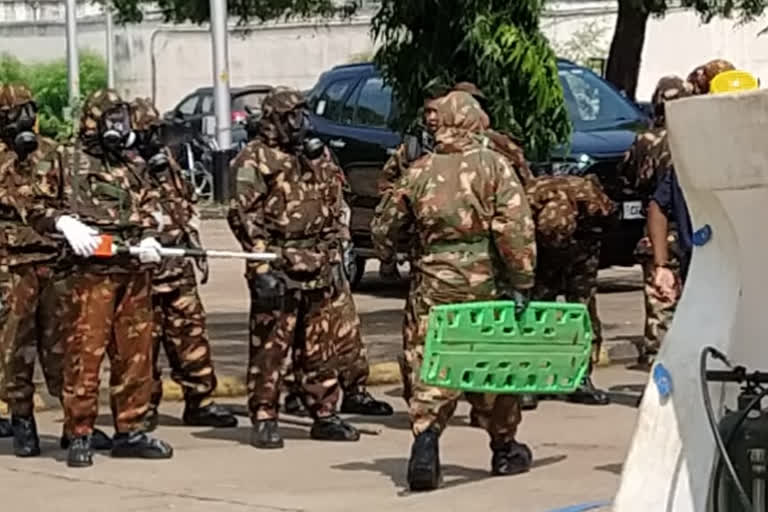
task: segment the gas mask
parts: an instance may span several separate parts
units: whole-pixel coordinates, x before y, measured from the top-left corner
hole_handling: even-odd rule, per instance
[[[24,104],[14,107],[7,111],[0,121],[2,128],[2,139],[11,144],[14,150],[22,160],[32,153],[38,148],[38,141],[37,136],[34,130],[36,122],[37,107],[34,102],[29,102]]]
[[[122,104],[108,110],[101,117],[100,124],[101,144],[108,150],[114,152],[119,152],[133,146],[136,141],[136,136],[132,128],[130,109],[128,105]]]
[[[151,126],[148,130],[137,132],[136,139],[136,145],[141,156],[147,163],[148,170],[153,173],[160,173],[166,171],[169,167],[169,158],[163,149],[164,145],[162,141],[162,126]]]
[[[284,116],[284,120],[288,129],[290,130],[289,137],[291,145],[295,147],[301,147],[306,139],[311,127],[310,121],[306,111],[304,108],[298,108],[287,112]]]

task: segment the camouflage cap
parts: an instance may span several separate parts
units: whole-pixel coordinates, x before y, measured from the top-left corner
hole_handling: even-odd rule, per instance
[[[456,91],[465,92],[471,95],[477,99],[481,99],[483,100],[487,99],[483,92],[477,87],[477,85],[471,82],[463,81],[465,82],[460,82],[454,85],[453,90]]]
[[[95,137],[98,133],[100,121],[104,113],[112,109],[126,104],[115,90],[111,89],[100,89],[93,92],[87,97],[83,106],[81,117],[80,134],[83,137]]]
[[[7,84],[0,87],[0,109],[8,109],[29,103],[34,101],[31,91],[25,85],[15,84]]]
[[[282,114],[306,106],[306,100],[304,96],[300,91],[283,86],[279,86],[272,90],[264,99],[262,103],[262,112],[264,117],[268,117],[274,114]]]
[[[453,91],[437,101],[437,108],[440,121],[440,126],[435,136],[439,148],[450,151],[460,150],[468,146],[471,142],[471,134],[481,133],[489,128],[489,119],[477,100],[467,93],[459,91]]]
[[[652,104],[655,106],[660,105],[665,102],[691,96],[693,93],[693,88],[692,84],[675,75],[668,75],[660,79],[652,96]]]
[[[697,95],[708,94],[710,89],[710,83],[715,76],[724,71],[734,70],[735,66],[729,61],[722,59],[715,59],[695,68],[687,77],[687,81],[692,84],[693,89],[693,93]]]
[[[148,98],[135,98],[130,106],[133,128],[138,131],[147,131],[154,127],[161,125],[162,121],[159,113],[152,101]]]

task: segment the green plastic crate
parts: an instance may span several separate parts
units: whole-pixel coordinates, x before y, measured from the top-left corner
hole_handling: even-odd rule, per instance
[[[430,312],[421,380],[428,385],[465,391],[505,394],[561,394],[575,391],[588,370],[591,355],[593,332],[587,308],[581,304],[550,302],[531,302],[518,321],[515,314],[515,303],[510,301],[467,303],[433,307]]]

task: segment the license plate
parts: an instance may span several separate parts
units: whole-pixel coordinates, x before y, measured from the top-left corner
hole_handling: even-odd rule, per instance
[[[622,218],[628,220],[633,220],[644,219],[645,217],[643,213],[642,202],[640,201],[628,201],[623,203],[623,213]]]

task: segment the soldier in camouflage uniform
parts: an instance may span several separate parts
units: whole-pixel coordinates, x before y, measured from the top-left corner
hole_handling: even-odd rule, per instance
[[[162,262],[159,271],[154,274],[152,296],[154,312],[153,389],[150,411],[144,419],[148,431],[154,430],[158,422],[158,409],[162,396],[162,374],[159,364],[159,350],[163,347],[172,370],[171,377],[183,390],[186,405],[182,419],[186,425],[229,428],[237,426],[237,419],[230,411],[212,402],[210,398],[217,385],[207,331],[204,307],[198,293],[195,271],[191,261],[170,257]],[[195,192],[191,184],[184,179],[181,169],[161,140],[162,125],[159,114],[150,99],[137,98],[132,104],[133,127],[137,135],[137,148],[141,156],[148,164],[148,179],[161,207],[161,244],[173,247],[201,248],[200,233],[200,220]],[[207,281],[207,262],[199,259],[198,264],[203,275],[203,281]]]
[[[610,402],[607,394],[595,387],[591,379],[592,366],[598,361],[602,340],[602,330],[597,308],[597,280],[600,258],[600,244],[603,222],[615,212],[615,205],[605,193],[594,174],[583,177],[573,176],[539,177],[530,182],[526,191],[535,220],[538,254],[536,282],[533,293],[533,299],[543,301],[554,301],[563,294],[566,301],[585,304],[588,308],[594,334],[592,359],[589,373],[578,390],[567,397],[570,401],[592,405],[606,405]]]
[[[232,166],[237,172],[238,194],[231,204],[227,221],[245,251],[277,253],[280,257],[276,263],[248,263],[246,273],[251,294],[250,351],[248,374],[248,404],[254,426],[251,439],[252,445],[259,448],[280,448],[284,445],[278,429],[278,406],[285,361],[290,349],[294,350],[308,409],[315,420],[310,433],[313,439],[345,441],[358,441],[358,431],[340,419],[334,412],[339,393],[335,344],[330,330],[335,321],[333,305],[343,291],[345,280],[342,264],[342,242],[347,233],[342,216],[344,176],[324,146],[316,139],[307,139],[308,121],[304,99],[300,92],[278,87],[263,100],[259,134],[233,161]]]
[[[412,391],[409,414],[415,438],[408,467],[408,482],[412,490],[429,490],[438,487],[440,479],[439,437],[453,413],[461,392],[427,386],[418,379],[422,362],[429,309],[435,305],[495,299],[520,293],[533,287],[536,254],[534,224],[523,190],[510,163],[500,155],[486,148],[481,134],[488,126],[488,118],[476,100],[465,92],[452,92],[438,101],[440,125],[437,131],[435,153],[422,157],[410,166],[386,201],[378,206],[372,226],[374,245],[385,260],[393,256],[397,232],[404,226],[416,225],[420,256],[414,263],[415,284],[409,303],[418,322],[418,329],[412,339],[406,341],[406,359],[411,367]],[[487,395],[468,393],[467,398],[478,411],[481,425],[490,433],[493,475],[507,475],[528,471],[533,454],[528,447],[515,441],[515,436],[521,417],[519,398],[514,395]]]
[[[692,95],[695,86],[675,76],[665,76],[659,81],[652,97],[652,103],[654,110],[654,122],[651,128],[639,134],[628,151],[620,168],[621,179],[628,192],[635,193],[642,198],[645,213],[660,177],[672,168],[672,163],[666,133],[664,109],[666,102]],[[654,279],[655,267],[651,242],[647,234],[638,243],[635,254],[643,270],[645,305],[645,321],[644,340],[637,345],[640,365],[651,365],[670,326],[678,301],[664,300],[654,292]],[[669,268],[675,273],[676,279],[681,280],[680,271],[681,254],[676,226],[670,225],[668,237]]]
[[[92,466],[92,433],[98,410],[99,376],[105,352],[110,358],[111,405],[116,432],[111,453],[113,457],[170,458],[173,450],[168,444],[150,437],[143,431],[143,419],[148,410],[152,386],[151,374],[152,360],[151,265],[161,261],[156,238],[159,208],[149,192],[144,161],[125,150],[136,140],[131,128],[130,108],[115,91],[106,89],[93,92],[85,102],[75,146],[60,149],[58,166],[42,170],[38,180],[38,197],[31,221],[40,233],[61,233],[71,248],[72,270],[62,291],[71,302],[74,321],[60,328],[65,343],[63,401],[65,412],[65,431],[72,438],[67,461],[70,467]],[[143,250],[139,260],[125,254],[102,258],[95,253],[102,241],[100,235],[112,235],[116,244],[138,244]]]
[[[22,457],[36,456],[41,452],[34,415],[34,364],[39,355],[49,394],[61,397],[63,349],[57,330],[56,315],[65,315],[66,306],[59,304],[57,286],[69,266],[59,256],[60,245],[49,237],[38,234],[29,224],[38,171],[56,166],[57,144],[34,133],[37,109],[29,90],[23,86],[0,86],[0,137],[4,149],[0,158],[0,245],[5,256],[0,264],[5,270],[0,280],[2,307],[0,326],[0,388],[9,404],[12,415],[15,455]],[[111,440],[99,430],[95,435],[98,449],[111,449]],[[67,447],[69,440],[63,435],[61,445]]]

